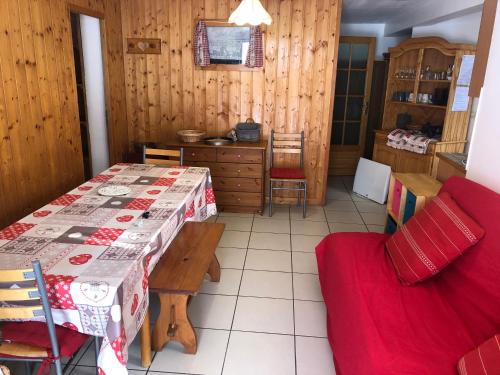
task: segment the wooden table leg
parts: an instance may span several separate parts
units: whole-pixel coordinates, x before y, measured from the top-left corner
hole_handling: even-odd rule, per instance
[[[217,258],[215,254],[214,254],[210,264],[207,272],[209,275],[212,282],[219,282],[220,280],[221,271],[220,269],[220,265]]]
[[[141,364],[143,368],[148,368],[151,364],[152,359],[151,346],[151,341],[150,318],[150,314],[148,309],[145,314],[144,320],[143,324],[141,328]]]
[[[159,295],[161,310],[153,330],[153,349],[156,351],[161,351],[165,344],[171,341],[176,341],[181,343],[184,347],[186,353],[191,354],[195,354],[197,350],[197,340],[196,333],[191,323],[187,314],[187,310],[189,295],[161,293]]]

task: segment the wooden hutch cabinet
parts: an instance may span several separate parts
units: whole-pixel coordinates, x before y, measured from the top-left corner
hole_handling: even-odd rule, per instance
[[[390,49],[390,62],[382,130],[376,130],[373,160],[390,166],[394,172],[413,173],[425,173],[435,176],[437,172],[437,152],[463,152],[467,139],[467,132],[471,108],[471,99],[466,110],[458,112],[452,111],[453,103],[463,55],[475,55],[475,45],[452,44],[441,38],[432,37],[409,39],[398,46]],[[411,128],[415,129],[427,123],[442,127],[442,135],[440,141],[430,144],[425,155],[398,149],[387,146],[387,136],[396,126],[398,115],[407,113],[411,116]],[[432,103],[426,102],[429,94],[433,96]],[[426,100],[422,100],[420,94],[427,94]],[[449,69],[453,65],[453,72]]]

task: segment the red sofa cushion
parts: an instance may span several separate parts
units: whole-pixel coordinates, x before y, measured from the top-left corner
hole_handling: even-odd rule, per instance
[[[1,327],[2,340],[10,341],[16,343],[35,346],[46,349],[50,354],[51,348],[50,338],[47,326],[44,322],[27,321],[25,322],[10,322],[4,323]],[[87,340],[89,336],[68,328],[56,325],[56,333],[61,357],[71,357]]]
[[[374,233],[336,233],[326,237],[316,248],[320,283],[327,310],[328,337],[335,359],[337,375],[438,375],[456,375],[457,360],[474,345],[467,328],[437,288],[433,279],[408,287],[400,283],[391,260],[384,248],[388,236]]]
[[[436,274],[461,255],[464,251],[477,243],[484,236],[484,230],[458,206],[447,192],[442,192],[417,213],[387,241],[386,248],[391,257],[400,279],[405,283],[410,284],[424,280]]]
[[[478,347],[461,358],[457,365],[458,373],[461,375],[482,375],[486,374],[491,375],[500,375],[500,334],[499,334],[486,341]]]
[[[270,173],[271,178],[284,179],[305,179],[305,174],[303,169],[297,168],[271,168]]]

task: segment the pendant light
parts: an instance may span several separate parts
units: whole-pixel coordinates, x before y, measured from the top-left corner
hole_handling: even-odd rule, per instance
[[[268,12],[264,8],[259,0],[242,0],[241,4],[237,8],[229,17],[229,23],[234,23],[241,26],[242,25],[249,24],[255,26],[259,25],[263,23],[269,25],[272,23],[272,19]]]

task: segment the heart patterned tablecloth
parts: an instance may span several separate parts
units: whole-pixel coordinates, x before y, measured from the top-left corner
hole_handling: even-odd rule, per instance
[[[126,374],[127,348],[139,330],[148,307],[148,276],[166,249],[186,220],[202,221],[217,213],[209,169],[205,168],[183,167],[168,168],[139,164],[118,164],[21,220],[0,231],[0,268],[6,269],[30,267],[33,260],[38,259],[42,265],[54,318],[56,323],[90,335],[104,337],[98,360],[99,373],[109,375]],[[127,185],[131,190],[126,196],[112,197],[98,195],[98,189],[111,185]]]

